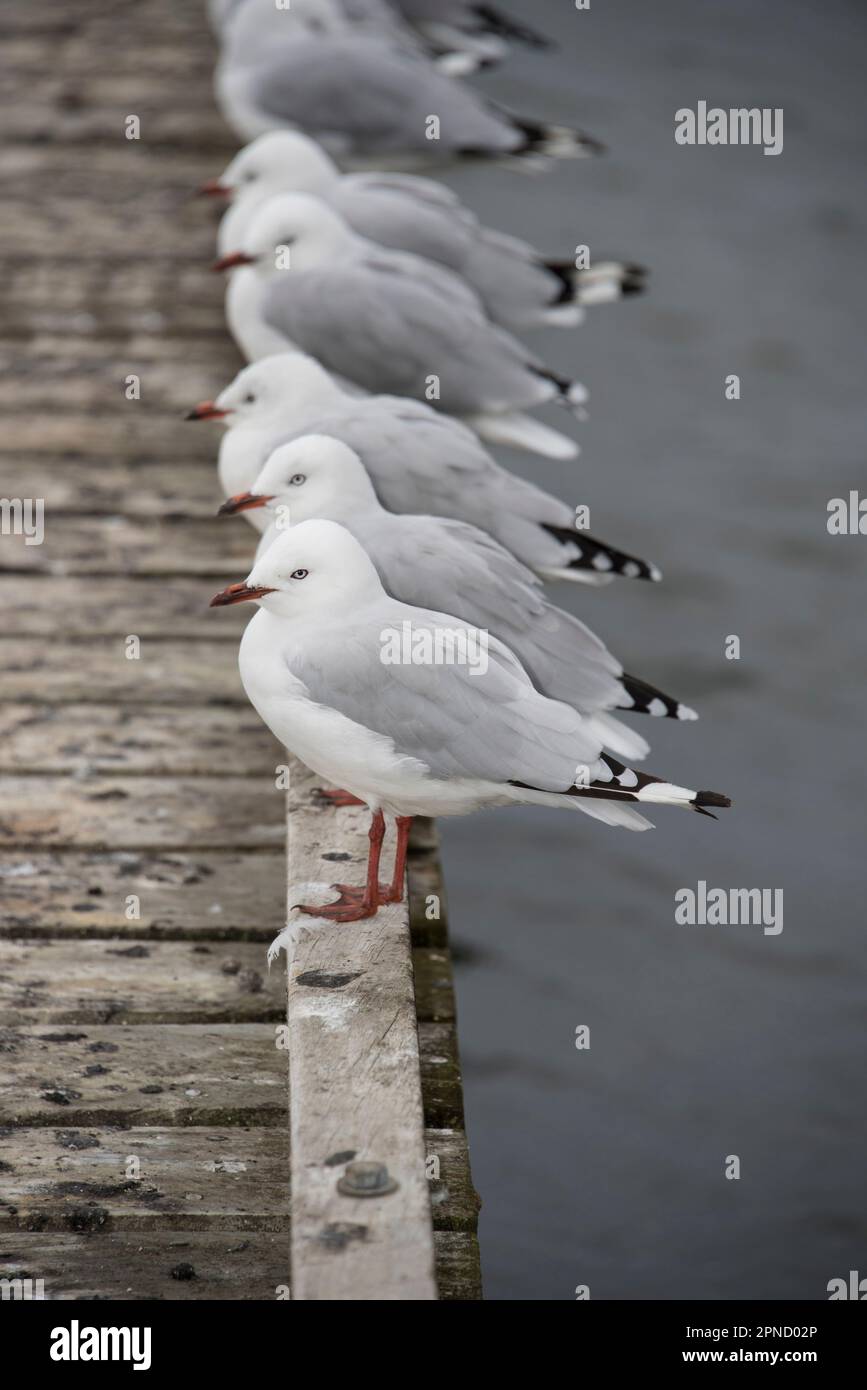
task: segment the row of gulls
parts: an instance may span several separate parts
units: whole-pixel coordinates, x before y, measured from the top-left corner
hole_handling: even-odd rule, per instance
[[[210,17],[221,44],[215,83],[218,105],[245,146],[200,192],[225,202],[214,269],[227,274],[226,322],[248,365],[222,390],[187,415],[224,426],[218,461],[224,516],[249,521],[260,535],[251,573],[214,595],[212,607],[256,603],[240,644],[239,665],[247,697],[276,737],[324,782],[323,795],[337,805],[363,803],[371,814],[366,882],[332,885],[334,901],[298,904],[298,912],[346,924],[403,898],[407,840],[413,817],[459,814],[519,802],[575,809],[609,825],[643,831],[652,803],[710,814],[730,801],[720,793],[692,790],[636,769],[650,745],[624,714],[694,721],[695,711],[626,669],[588,625],[552,603],[544,585],[564,580],[596,587],[624,579],[659,581],[658,567],[576,527],[574,508],[500,465],[487,446],[497,443],[552,457],[573,457],[576,443],[530,413],[553,401],[581,419],[587,392],[532,353],[518,334],[540,326],[575,327],[586,310],[642,290],[643,268],[609,257],[580,270],[482,222],[452,191],[417,169],[483,157],[533,169],[602,149],[591,137],[497,108],[463,83],[467,75],[506,58],[517,42],[544,49],[549,40],[489,6],[464,0],[240,0],[211,0]],[[391,878],[379,879],[386,816],[397,823]],[[425,135],[433,111],[439,113],[439,140]]]

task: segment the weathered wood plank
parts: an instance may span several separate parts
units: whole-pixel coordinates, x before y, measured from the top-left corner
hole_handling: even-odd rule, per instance
[[[212,337],[223,345],[228,359],[233,351],[221,322],[223,285],[211,272],[207,260],[203,264],[151,262],[133,257],[126,261],[113,260],[104,267],[97,261],[79,263],[73,276],[59,263],[20,261],[13,267],[8,264],[0,281],[0,306],[4,335],[9,338],[49,331],[67,331],[98,336],[100,340],[134,332],[157,332],[183,336]]]
[[[81,1129],[23,1128],[0,1136],[0,1161],[3,1165],[3,1199],[0,1203],[0,1230],[287,1230],[290,1223],[289,1133],[286,1124],[263,1127],[248,1125],[163,1127],[154,1124],[107,1129],[94,1126]],[[467,1192],[462,1176],[465,1165],[465,1137],[450,1131],[431,1131],[425,1135],[427,1168],[436,1163],[438,1175],[429,1182],[436,1223],[444,1231],[470,1230],[476,1214],[474,1194]],[[335,1164],[334,1177],[340,1176],[343,1166]]]
[[[413,946],[448,949],[448,907],[439,852],[439,840],[434,821],[423,817],[415,817],[409,843],[408,877],[411,931]]]
[[[435,1232],[435,1241],[438,1294],[441,1301],[477,1301],[483,1299],[482,1289],[479,1245],[477,1236],[473,1233]]]
[[[0,176],[10,199],[21,199],[23,212],[37,204],[51,206],[73,199],[90,198],[95,217],[112,216],[114,204],[136,201],[141,208],[143,190],[147,193],[148,205],[160,206],[179,220],[215,225],[220,212],[209,200],[189,199],[203,180],[203,171],[210,166],[211,156],[194,149],[155,150],[146,142],[140,142],[131,160],[130,143],[126,141],[80,153],[61,147],[5,142],[0,154]],[[220,172],[215,166],[211,171],[214,176]]]
[[[446,949],[413,949],[413,963],[417,1016],[420,1021],[447,1023],[453,1022],[455,1018],[455,1005],[450,957]]]
[[[281,810],[282,793],[276,789],[274,776],[263,775],[246,777],[216,776],[205,779],[170,777],[5,777],[0,784],[0,803],[4,807],[0,821],[0,847],[29,846],[46,849],[62,846],[107,850],[216,849],[239,850],[280,845],[285,831]]]
[[[255,556],[256,538],[252,528],[224,520],[206,520],[183,517],[155,518],[65,516],[48,513],[45,518],[43,543],[33,545],[24,534],[4,536],[0,554],[0,571],[65,575],[128,575],[197,574],[219,578],[241,571],[248,574]],[[206,606],[211,596],[203,587],[201,603]],[[159,603],[158,589],[150,601]]]
[[[430,1195],[424,1176],[424,1145],[419,1058],[406,905],[381,908],[374,918],[345,929],[311,917],[295,918],[288,1005],[291,1092],[293,1298],[300,1300],[430,1300],[436,1298]],[[323,858],[322,818],[314,813],[314,775],[295,763],[287,801],[289,820],[288,908],[298,901],[333,899],[334,862]],[[360,1199],[339,1192],[340,1155],[384,1164],[398,1188],[386,1195]],[[366,851],[366,817],[356,809],[334,812],[343,846],[358,861]],[[354,881],[349,862],[341,866],[341,877]]]
[[[112,146],[124,139],[124,122],[130,113],[140,117],[142,136],[153,148],[162,145],[199,148],[203,153],[225,156],[232,153],[232,137],[215,109],[204,103],[198,94],[179,91],[174,81],[158,82],[151,77],[137,82],[134,74],[91,76],[86,86],[80,76],[46,78],[33,74],[21,74],[21,80],[10,83],[2,94],[5,135],[11,142],[53,142],[57,145],[84,146],[87,151],[101,144]]]
[[[113,1301],[162,1299],[174,1301],[264,1301],[289,1298],[289,1234],[251,1231],[242,1234],[198,1232],[119,1231],[94,1234],[69,1232],[5,1233],[0,1251],[0,1277],[44,1278],[45,1298],[58,1301],[77,1301],[96,1297]],[[434,1233],[439,1299],[463,1301],[480,1299],[478,1243],[474,1235],[444,1231]]]
[[[203,595],[211,591],[211,581],[203,582],[202,577],[140,576],[130,580],[113,574],[110,581],[111,603],[106,605],[102,584],[95,584],[89,577],[61,578],[48,575],[6,576],[2,580],[4,637],[45,638],[57,639],[58,613],[63,611],[63,630],[65,638],[92,638],[134,634],[142,639],[157,638],[167,639],[194,638],[229,644],[233,653],[249,616],[240,605],[222,610],[219,617],[203,603]]]
[[[89,1024],[62,1029],[52,1026],[7,1028],[0,1033],[3,1067],[0,1076],[0,1125],[46,1126],[71,1130],[95,1125],[121,1127],[137,1124],[182,1125],[274,1124],[288,1122],[286,1025],[260,1024],[200,1025],[138,1024],[134,1027]],[[439,1154],[438,1132],[450,1131],[448,1154],[454,1153],[459,1142],[452,1133],[463,1128],[461,1087],[453,1028],[429,1024],[418,1029],[427,1140],[426,1159]]]
[[[215,467],[207,460],[185,462],[183,467],[169,463],[118,463],[106,460],[95,468],[92,461],[40,456],[5,455],[0,452],[0,497],[20,496],[43,499],[49,525],[58,513],[65,513],[61,523],[64,527],[77,524],[71,518],[77,514],[90,517],[102,515],[130,517],[199,519],[213,521],[223,498]],[[258,534],[247,523],[243,528],[254,545]],[[228,528],[234,519],[227,519],[223,524]]]
[[[213,394],[220,364],[228,363],[230,369],[241,362],[229,339],[208,334],[199,340],[180,339],[163,331],[131,331],[126,337],[103,342],[91,333],[53,333],[49,331],[33,335],[24,351],[19,340],[0,335],[0,398],[9,414],[42,403],[56,412],[61,404],[73,414],[118,405],[133,406],[124,396],[124,379],[130,371],[138,371],[144,385],[140,405],[157,419],[176,410],[179,421],[194,401]],[[206,428],[189,421],[187,436],[191,441]],[[74,436],[63,445],[64,452],[77,443]],[[212,425],[214,439],[220,430]]]
[[[125,937],[132,939],[236,939],[272,942],[285,922],[285,863],[282,843],[252,851],[226,850],[146,854],[134,849],[107,853],[24,851],[20,848],[0,852],[0,930],[12,936]],[[137,896],[140,917],[131,919],[126,916],[129,895]]]
[[[151,1230],[139,1232],[6,1232],[0,1247],[0,1277],[31,1277],[44,1279],[46,1299],[65,1301],[97,1298],[115,1300],[155,1299],[177,1301],[269,1300],[289,1297],[289,1237],[287,1232],[248,1231],[244,1234]],[[443,1233],[449,1275],[460,1289],[464,1282],[454,1255],[456,1243],[466,1238]]]
[[[180,471],[195,462],[215,465],[219,438],[217,430],[202,423],[186,422],[178,416],[142,407],[142,402],[129,402],[129,409],[123,413],[85,415],[61,412],[36,418],[33,413],[10,413],[4,420],[3,451],[13,459],[23,454],[47,453],[53,457],[59,454],[88,459],[95,468],[102,459],[131,459],[144,462],[170,460]],[[241,363],[232,352],[226,351],[226,371],[219,371],[216,364],[224,359],[209,351],[207,361],[213,364],[212,390],[190,392],[189,405],[202,395],[213,396],[230,382]]]
[[[39,5],[24,4],[5,6],[0,15],[0,33],[4,38],[39,35],[43,41],[63,42],[74,36],[85,36],[94,43],[100,42],[111,50],[116,46],[118,30],[122,24],[124,35],[130,34],[137,41],[132,49],[154,42],[154,25],[162,39],[172,37],[181,42],[213,42],[210,38],[210,28],[203,5],[178,6],[175,0],[116,0],[108,11],[103,0],[75,0],[74,6],[67,0],[41,0]]]
[[[154,776],[232,775],[271,774],[286,756],[252,709],[219,706],[197,709],[186,706],[48,705],[0,704],[0,773],[144,773]]]
[[[146,944],[96,939],[74,940],[37,940],[0,938],[0,1026],[12,1027],[50,1024],[231,1022],[276,1021],[282,1020],[284,991],[279,971],[266,971],[261,943],[208,943],[161,941]]]
[[[90,1138],[73,1132],[90,1127],[173,1126],[287,1125],[288,1115],[288,1053],[276,1045],[285,1032],[284,1025],[235,1023],[231,1024],[139,1025],[132,1027],[101,1025],[7,1029],[0,1035],[3,1068],[0,1077],[0,1126],[49,1126],[64,1136],[65,1147],[88,1146]],[[6,1146],[15,1146],[10,1134]]]
[[[137,154],[134,149],[126,158],[127,196],[95,205],[93,192],[57,197],[56,190],[34,202],[32,196],[4,201],[4,213],[17,238],[16,252],[22,261],[54,256],[62,245],[66,267],[80,266],[97,257],[104,261],[128,259],[133,246],[141,259],[159,261],[170,255],[176,264],[207,265],[215,259],[215,229],[209,207],[192,202],[196,184],[190,183],[185,191],[162,192],[143,201],[144,181]],[[214,160],[214,175],[220,172],[220,160]]]
[[[0,1138],[4,1200],[0,1205],[0,1230],[225,1230],[286,1230],[289,1222],[289,1170],[288,1135],[285,1126],[165,1129],[153,1126],[116,1130],[92,1130],[85,1136],[96,1142],[81,1147],[66,1134],[43,1129],[20,1129],[12,1137]]]
[[[142,640],[139,660],[126,659],[124,641],[129,634],[119,630],[115,637],[79,642],[56,638],[49,643],[40,638],[16,638],[3,642],[0,666],[0,700],[17,701],[32,699],[51,704],[84,703],[178,704],[189,701],[197,705],[246,704],[232,644],[223,641],[151,639]],[[202,582],[202,594],[210,592],[210,582]],[[212,610],[212,618],[218,619],[218,610]],[[139,635],[133,626],[132,635]]]

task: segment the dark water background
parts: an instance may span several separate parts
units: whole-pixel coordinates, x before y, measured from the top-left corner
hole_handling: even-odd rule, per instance
[[[479,84],[516,110],[572,121],[608,142],[607,159],[561,164],[537,179],[493,169],[462,170],[448,179],[487,220],[562,255],[578,242],[645,262],[653,272],[648,296],[595,312],[583,329],[535,335],[549,362],[590,386],[591,421],[576,428],[583,456],[568,465],[514,456],[508,462],[574,502],[589,502],[598,534],[663,565],[663,586],[620,582],[600,592],[559,585],[557,599],[595,625],[630,668],[700,708],[699,724],[653,723],[650,768],[686,784],[728,791],[736,806],[717,823],[670,810],[647,835],[629,835],[565,814],[527,807],[441,823],[453,934],[462,959],[457,984],[474,1178],[485,1202],[480,1233],[489,1299],[570,1299],[581,1282],[598,1298],[825,1298],[828,1279],[867,1268],[865,1073],[865,588],[866,538],[827,535],[827,499],[864,488],[865,98],[867,10],[845,0],[594,0],[590,12],[575,12],[569,0],[511,1],[511,8],[560,41],[555,52],[522,52]],[[772,159],[756,148],[678,147],[673,138],[675,109],[708,105],[784,107],[784,153]],[[766,937],[758,926],[676,926],[673,893],[702,879],[712,886],[784,889],[784,932]],[[724,400],[726,374],[741,375],[741,401]],[[576,1025],[591,1026],[591,1050],[574,1050]],[[741,637],[741,661],[723,658],[726,635]],[[741,1157],[741,1180],[723,1178],[727,1154]]]

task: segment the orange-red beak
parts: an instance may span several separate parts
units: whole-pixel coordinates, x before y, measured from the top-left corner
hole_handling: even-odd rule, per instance
[[[269,495],[255,494],[248,491],[234,495],[226,500],[219,508],[217,515],[233,515],[248,510],[265,506],[273,497]]]
[[[272,588],[262,586],[250,587],[244,582],[230,585],[215,595],[210,602],[209,607],[227,606],[257,599],[276,590]]]
[[[216,261],[212,266],[213,272],[222,272],[240,266],[249,265],[255,262],[256,258],[242,251],[236,251],[223,256]]]
[[[211,197],[224,196],[231,197],[233,190],[230,188],[221,184],[218,179],[213,179],[207,181],[200,186],[197,191],[197,196],[213,196]]]
[[[226,417],[231,411],[219,408],[214,401],[205,401],[199,403],[184,416],[185,420],[197,420],[218,419]]]

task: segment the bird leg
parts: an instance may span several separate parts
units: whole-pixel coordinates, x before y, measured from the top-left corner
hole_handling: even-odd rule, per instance
[[[336,790],[321,788],[316,788],[315,795],[323,800],[328,804],[337,808],[349,806],[357,806],[366,804],[360,799],[356,797],[348,791],[340,789]]]
[[[369,831],[369,848],[366,881],[364,889],[350,885],[336,884],[331,885],[340,895],[335,902],[322,906],[299,904],[294,905],[300,911],[308,915],[342,923],[354,922],[374,916],[381,902],[378,878],[381,850],[385,832],[385,823],[382,811],[375,811],[372,815]]]
[[[406,863],[408,839],[413,820],[411,816],[400,816],[395,819],[397,834],[397,841],[395,854],[393,878],[390,886],[386,888],[380,886],[380,903],[398,903],[403,901],[406,870]]]

